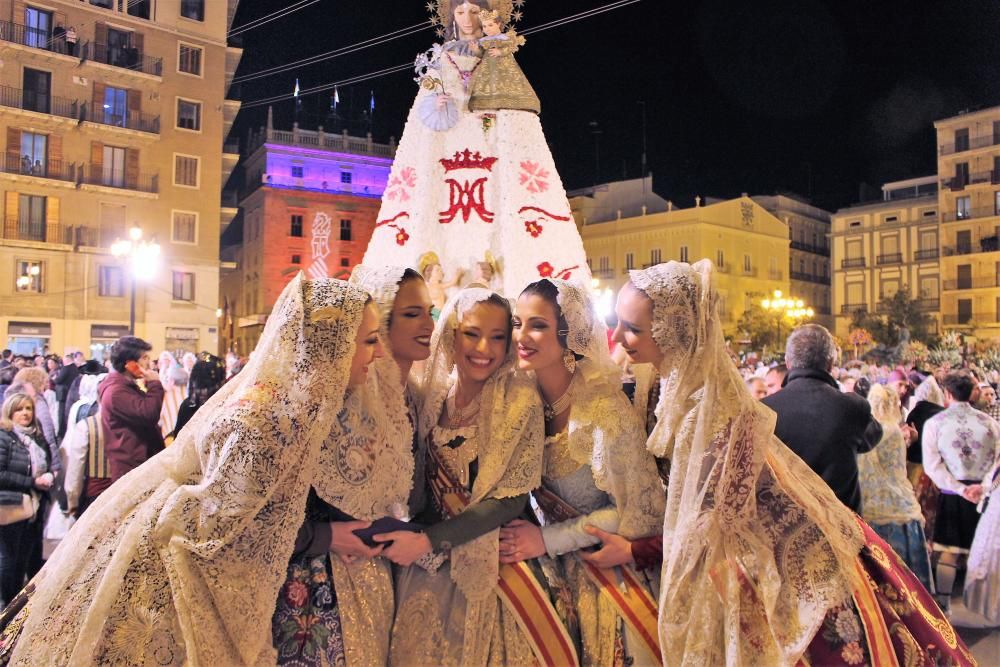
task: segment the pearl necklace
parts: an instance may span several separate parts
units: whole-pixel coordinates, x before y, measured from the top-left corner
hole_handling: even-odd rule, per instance
[[[550,422],[560,415],[567,411],[571,406],[569,386],[566,391],[557,399],[551,403],[547,403],[543,401],[543,412],[545,421]]]

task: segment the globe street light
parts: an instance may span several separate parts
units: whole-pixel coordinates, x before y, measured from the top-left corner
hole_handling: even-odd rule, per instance
[[[26,273],[17,278],[16,283],[17,288],[23,291],[28,289],[32,283],[40,274],[40,266],[36,264],[31,266]]]
[[[761,303],[762,307],[768,311],[776,314],[777,330],[776,348],[780,349],[781,343],[781,321],[784,316],[796,321],[813,317],[815,313],[811,307],[807,307],[802,299],[786,299],[780,290],[774,290],[772,299],[764,299]]]
[[[130,265],[130,318],[129,329],[130,335],[135,335],[136,301],[136,279],[147,281],[154,277],[158,263],[161,248],[154,238],[148,241],[144,239],[142,229],[134,224],[129,231],[129,238],[125,240],[116,239],[110,249],[113,256],[120,258],[127,259]]]

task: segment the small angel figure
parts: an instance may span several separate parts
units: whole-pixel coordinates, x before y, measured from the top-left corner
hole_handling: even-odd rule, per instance
[[[470,111],[491,110],[520,110],[540,113],[540,100],[512,55],[526,42],[524,38],[511,29],[504,33],[499,11],[485,9],[480,14],[484,36],[479,41],[479,46],[483,53],[483,59],[473,74],[469,86],[470,94],[469,105]]]

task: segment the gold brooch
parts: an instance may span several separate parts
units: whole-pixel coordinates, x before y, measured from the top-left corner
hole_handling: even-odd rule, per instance
[[[343,309],[331,306],[326,306],[313,311],[310,316],[310,321],[314,323],[324,321],[335,321],[341,318],[343,314]]]

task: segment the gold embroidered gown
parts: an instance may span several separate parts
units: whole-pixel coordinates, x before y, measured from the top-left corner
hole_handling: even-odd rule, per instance
[[[540,100],[513,56],[523,39],[511,31],[508,33],[480,39],[480,45],[483,50],[482,59],[472,76],[470,83],[469,110],[474,111],[499,110],[519,110],[540,113]],[[489,52],[494,49],[499,50],[500,54],[495,56]]]

